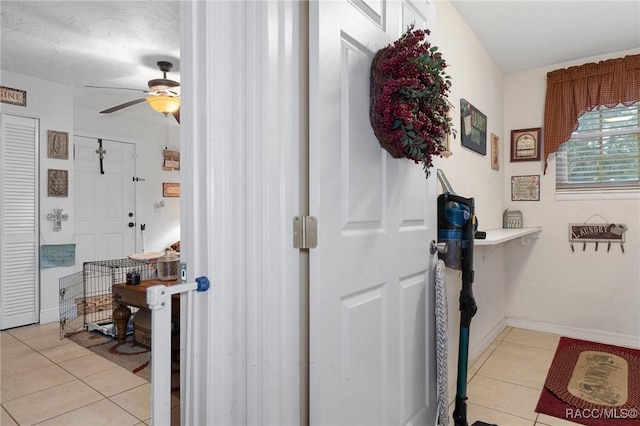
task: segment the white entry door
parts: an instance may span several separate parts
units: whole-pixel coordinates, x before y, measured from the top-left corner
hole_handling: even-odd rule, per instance
[[[394,159],[381,148],[369,124],[369,70],[374,54],[397,38],[411,23],[426,28],[428,2],[372,1],[311,1],[310,21],[310,214],[318,217],[318,247],[310,251],[310,420],[312,425],[434,424],[436,416],[433,329],[433,266],[436,259],[429,253],[429,242],[436,239],[436,175],[426,179],[421,167],[407,160]]]
[[[75,169],[75,186],[76,202],[75,227],[77,250],[76,265],[80,266],[87,261],[115,259],[124,258],[136,251],[135,184],[133,180],[135,173],[135,144],[120,142],[103,139],[101,144],[105,152],[102,163],[104,174],[100,171],[100,155],[96,152],[99,148],[98,139],[75,135],[74,139],[75,155],[74,165]]]

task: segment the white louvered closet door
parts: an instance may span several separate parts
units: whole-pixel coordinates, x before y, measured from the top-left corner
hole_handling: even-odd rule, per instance
[[[39,312],[38,199],[38,123],[36,119],[0,114],[0,306],[0,330],[38,322]]]

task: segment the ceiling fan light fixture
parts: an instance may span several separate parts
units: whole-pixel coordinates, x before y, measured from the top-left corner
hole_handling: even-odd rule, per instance
[[[180,100],[178,97],[162,95],[156,96],[150,96],[146,98],[146,102],[156,111],[164,114],[168,114],[176,112],[180,107]]]

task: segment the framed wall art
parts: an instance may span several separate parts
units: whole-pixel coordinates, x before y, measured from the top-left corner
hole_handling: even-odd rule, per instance
[[[68,170],[48,169],[48,196],[53,197],[68,197]]]
[[[180,153],[179,151],[164,149],[163,154],[164,160],[162,169],[166,171],[176,171],[180,170]]]
[[[532,128],[528,129],[511,130],[511,154],[510,161],[512,162],[525,161],[540,161],[541,143],[541,128]]]
[[[495,170],[499,170],[500,163],[499,142],[499,138],[495,134],[491,133],[491,169]]]
[[[486,155],[487,119],[487,117],[476,108],[464,99],[460,99],[461,123],[461,145],[483,155]]]
[[[512,201],[540,201],[540,175],[527,175],[523,176],[511,176],[511,197]]]
[[[68,140],[68,133],[64,132],[49,130],[48,133],[48,148],[47,152],[48,158],[63,159],[69,159]]]
[[[27,103],[27,91],[23,90],[1,86],[0,87],[0,102],[19,106],[26,107]]]
[[[180,183],[165,183],[167,182],[163,183],[163,196],[166,197],[180,197]]]

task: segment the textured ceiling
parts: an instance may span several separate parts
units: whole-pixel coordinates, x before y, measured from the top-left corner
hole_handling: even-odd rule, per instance
[[[147,80],[163,77],[156,64],[159,60],[168,60],[175,65],[167,78],[179,81],[180,18],[178,1],[10,1],[2,0],[0,4],[1,24],[1,69],[40,78],[76,87],[76,102],[80,104],[95,104],[97,108],[106,108],[140,97],[136,92],[118,90],[84,89],[84,85],[112,86],[147,90]],[[122,110],[119,114],[133,110],[142,110],[144,103]]]
[[[130,1],[124,2],[102,1],[1,1],[0,6],[2,25],[1,54],[2,68],[14,72],[47,79],[72,86],[115,84],[145,88],[148,79],[162,77],[155,64],[160,59],[169,59],[177,67],[180,43],[180,21],[178,3],[163,1]]]

